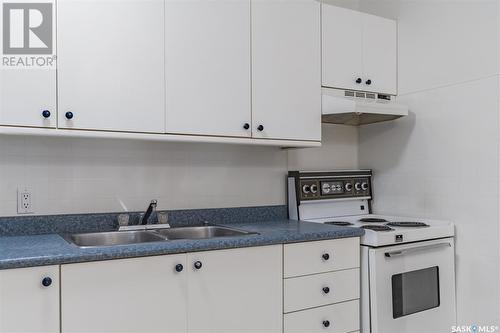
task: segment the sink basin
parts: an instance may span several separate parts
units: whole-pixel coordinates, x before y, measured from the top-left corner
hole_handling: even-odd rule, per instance
[[[120,232],[109,232],[87,233],[67,235],[63,236],[66,240],[80,247],[97,247],[106,246],[121,245],[141,243],[163,241],[166,239],[151,231],[122,231]]]
[[[155,231],[169,240],[180,239],[205,239],[221,237],[242,236],[256,234],[256,233],[231,228],[215,226],[201,226],[197,227],[182,227],[166,229],[162,229]]]
[[[163,229],[149,230],[121,231],[89,233],[61,235],[65,240],[82,248],[89,247],[97,247],[121,245],[154,242],[183,239],[205,239],[221,237],[242,236],[255,234],[257,233],[224,227],[214,226],[200,226],[198,227],[184,227]]]

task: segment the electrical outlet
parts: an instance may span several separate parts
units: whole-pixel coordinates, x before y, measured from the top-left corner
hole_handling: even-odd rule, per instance
[[[29,188],[25,187],[21,187],[23,188],[18,188],[18,214],[26,214],[33,213],[33,199],[32,192]]]

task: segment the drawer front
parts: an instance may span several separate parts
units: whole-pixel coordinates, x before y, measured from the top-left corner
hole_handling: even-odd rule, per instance
[[[359,246],[359,237],[342,239],[290,244],[284,245],[284,274],[285,278],[333,271],[354,268],[358,268],[360,259]]]
[[[346,270],[294,278],[284,279],[284,313],[320,306],[356,299],[360,298],[360,272],[358,268]]]
[[[359,300],[356,300],[303,311],[286,314],[284,318],[284,333],[300,332],[301,333],[345,333],[359,330]]]

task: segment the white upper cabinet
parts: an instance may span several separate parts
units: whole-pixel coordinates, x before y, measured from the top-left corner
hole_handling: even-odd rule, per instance
[[[5,333],[21,332],[40,333],[60,333],[59,322],[60,322],[59,315],[60,311],[59,298],[59,266],[42,266],[44,267],[22,268],[18,269],[0,270],[0,332]]]
[[[42,23],[52,22],[51,34],[36,42],[36,38],[27,38],[14,46],[23,49],[14,51],[17,54],[9,54],[4,50],[4,60],[0,66],[0,125],[12,126],[56,128],[57,122],[56,97],[56,63],[54,59],[55,51],[55,38],[56,30],[55,20],[51,21],[47,16]],[[27,47],[45,48],[47,49],[39,51],[45,54],[25,54]],[[8,37],[8,33],[0,28],[0,46],[4,43],[4,37]],[[17,2],[5,1],[5,5],[15,5]],[[22,15],[23,11],[18,8],[14,11]],[[4,9],[6,15],[15,13]],[[10,39],[5,44],[13,47]],[[51,14],[53,19],[55,13],[54,7]],[[51,12],[44,12],[45,16]]]
[[[322,85],[327,87],[384,93],[393,95],[397,95],[397,25],[396,21],[322,3]]]
[[[59,127],[65,128],[165,133],[165,88],[164,65],[164,0],[57,0],[58,28],[57,42],[58,52],[58,69]]]
[[[56,73],[55,69],[20,69],[0,70],[0,125],[39,127],[56,127],[57,116],[56,107]]]
[[[230,333],[245,332],[251,333],[255,332],[282,333],[282,245],[201,252],[188,254],[188,333],[217,333],[226,332]]]
[[[252,128],[253,136],[257,138],[287,139],[298,140],[310,140],[317,141],[321,140],[321,100],[320,3],[314,0],[252,0],[252,90],[253,124]]]
[[[167,0],[165,11],[165,39],[166,83],[166,133],[251,137],[251,94],[250,7],[250,0],[188,0]]]
[[[360,19],[360,13],[334,6],[322,4],[322,86],[351,89],[360,89],[361,85],[356,82],[358,78],[362,80],[363,75],[362,62],[363,49],[362,42],[362,35],[363,25]]]
[[[397,95],[397,25],[396,21],[391,20],[367,14],[363,14],[363,67],[365,86],[364,90],[385,93],[393,95]],[[366,86],[366,80],[371,80],[371,85]]]

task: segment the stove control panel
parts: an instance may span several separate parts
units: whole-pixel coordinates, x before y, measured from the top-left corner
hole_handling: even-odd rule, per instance
[[[289,180],[294,184],[299,201],[306,200],[336,199],[355,198],[371,198],[371,180],[372,174],[370,170],[358,171],[319,172],[309,172],[305,173],[297,172],[290,172],[289,176]]]

